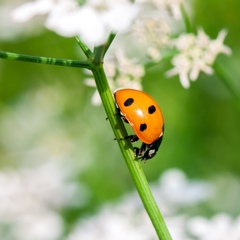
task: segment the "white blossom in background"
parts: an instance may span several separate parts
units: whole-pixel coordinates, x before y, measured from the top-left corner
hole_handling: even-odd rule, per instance
[[[148,216],[142,205],[138,194],[135,192],[126,196],[115,205],[107,204],[99,210],[98,214],[82,219],[77,223],[75,228],[69,235],[68,240],[88,239],[111,240],[113,239],[118,240],[132,240],[136,239],[141,240],[158,239]],[[186,177],[182,171],[176,169],[172,169],[165,172],[157,183],[151,185],[155,199],[161,208],[163,214],[173,239],[184,240],[190,239],[186,230],[186,223],[189,216],[179,214],[178,210],[185,206],[195,205],[206,200],[211,196],[213,189],[212,185],[207,182],[198,181],[191,183]]]
[[[131,88],[141,90],[142,88],[141,83],[141,79],[144,75],[145,74],[145,70],[143,66],[141,64],[137,64],[134,60],[135,59],[130,59],[123,53],[122,49],[118,49],[113,53],[116,55],[111,55],[110,58],[106,57],[104,64],[105,68],[105,72],[108,79],[108,82],[112,91],[113,92],[118,89],[123,88]],[[101,104],[101,100],[97,90],[95,90],[95,91],[92,98],[92,104],[97,106]],[[94,79],[90,78],[86,78],[88,79],[85,79],[85,84],[92,87],[96,87]]]
[[[51,162],[33,167],[25,167],[15,170],[0,170],[0,238],[3,239],[30,240],[54,240],[58,239],[62,236],[64,229],[64,222],[58,211],[63,207],[71,205],[72,201],[78,192],[80,186],[75,183],[68,180],[69,177],[65,167],[56,162]],[[84,193],[82,197],[77,200],[84,199]]]
[[[156,201],[160,208],[168,228],[173,239],[184,240],[223,240],[227,239],[236,240],[240,240],[240,217],[233,218],[232,216],[226,213],[218,213],[209,218],[204,216],[192,216],[191,208],[196,209],[197,204],[206,203],[219,191],[222,193],[222,188],[218,189],[213,183],[205,181],[195,181],[189,180],[181,170],[177,169],[171,169],[164,172],[157,182],[151,184],[151,188]],[[67,240],[89,239],[110,240],[114,239],[119,240],[125,239],[128,240],[157,240],[158,238],[147,214],[143,207],[140,199],[137,193],[135,192],[127,195],[114,204],[106,204],[94,215],[79,219],[72,231],[66,239]],[[239,189],[239,179],[238,181],[238,191]],[[223,185],[226,186],[226,181]]]
[[[157,184],[152,186],[152,190],[155,197],[161,206],[166,206],[165,211],[171,212],[177,210],[179,206],[184,207],[182,206],[190,207],[190,206],[207,199],[212,195],[213,191],[213,187],[210,183],[202,181],[189,181],[183,172],[177,169],[172,169],[164,173],[159,180]],[[169,204],[164,204],[167,202]]]
[[[240,216],[236,217],[235,219],[228,214],[224,213],[218,213],[209,219],[199,216],[194,217],[188,221],[187,228],[190,233],[190,234],[194,236],[194,239],[201,240],[227,240],[225,239],[234,240],[239,240],[240,238]]]
[[[65,223],[60,212],[63,208],[84,206],[89,196],[88,188],[76,181],[76,173],[79,176],[85,165],[90,163],[88,158],[92,158],[90,151],[86,150],[88,144],[87,133],[83,140],[80,148],[77,138],[70,138],[66,125],[60,119],[59,115],[64,111],[66,102],[69,97],[68,92],[61,86],[56,84],[53,86],[42,86],[28,92],[20,97],[13,107],[5,106],[1,109],[0,124],[1,165],[0,174],[0,239],[9,240],[53,240],[60,239],[64,231]],[[85,161],[75,161],[84,157]],[[81,147],[85,150],[81,152]],[[3,167],[6,163],[7,167]]]
[[[77,0],[35,0],[24,4],[15,9],[12,13],[12,18],[18,22],[24,22],[28,21],[33,17],[37,15],[46,15],[45,26],[49,29],[54,31],[58,34],[67,37],[79,36],[88,46],[104,44],[110,32],[125,32],[129,27],[134,18],[137,17],[138,9],[131,1],[125,0],[106,1],[98,0],[89,0],[80,5]]]
[[[135,2],[142,4],[143,4],[146,6],[153,7],[154,9],[159,11],[160,13],[164,11],[165,12],[166,12],[176,20],[180,20],[181,18],[181,4],[185,1],[181,0],[140,0]]]
[[[172,2],[175,6],[175,7],[180,9],[179,1],[177,0],[172,1],[156,0],[140,0],[135,3],[139,5],[140,12],[139,10],[138,18],[135,19],[131,27],[131,40],[136,43],[140,42],[139,50],[147,55],[152,61],[157,62],[161,60],[163,50],[168,47],[171,42],[170,39],[172,32],[171,21],[169,20],[174,18],[169,10],[170,2]],[[175,18],[174,24],[178,27],[178,23]]]
[[[212,66],[218,54],[222,53],[229,55],[231,54],[231,49],[227,46],[223,44],[223,42],[227,34],[227,30],[222,30],[214,40],[210,39],[202,29],[199,29],[197,35],[191,33],[187,34],[182,34],[176,39],[172,41],[173,46],[177,49],[179,53],[174,56],[172,60],[173,68],[167,72],[167,76],[179,75],[180,81],[184,88],[190,88],[190,81],[196,81],[201,71],[209,75],[213,74],[214,70],[211,66]]]
[[[28,34],[31,36],[36,33],[36,24],[32,23],[28,24],[25,24],[24,30],[21,26],[21,23],[18,23],[14,21],[13,20],[10,16],[12,11],[12,6],[10,5],[14,5],[14,1],[11,1],[11,4],[6,4],[4,5],[1,0],[0,5],[0,32],[1,32],[0,36],[0,40],[1,42],[3,41],[10,42],[15,39],[20,35],[22,36]],[[24,35],[23,33],[24,31]]]
[[[180,20],[182,16],[181,13],[181,5],[183,2],[183,0],[160,0],[162,1],[156,0],[151,0],[154,2],[158,9],[160,9],[164,8],[169,11],[171,15],[172,15],[174,19],[179,20]]]
[[[152,60],[157,62],[161,60],[161,50],[164,48],[168,47],[170,42],[170,27],[166,21],[162,18],[152,17],[153,16],[149,16],[142,18],[138,18],[134,23],[132,27],[132,33],[134,37],[135,35],[136,41],[140,42],[146,49],[145,49],[147,56],[151,58]]]
[[[185,30],[182,27],[184,21],[181,13],[181,6],[184,0],[138,0],[134,4],[129,0],[116,0],[112,1],[102,0],[89,0],[85,1],[81,4],[76,0],[34,0],[26,3],[18,7],[12,13],[12,18],[19,22],[24,22],[28,21],[37,15],[45,15],[45,21],[44,23],[47,28],[63,36],[68,37],[79,36],[81,40],[89,46],[103,44],[111,31],[117,33],[125,33],[124,37],[128,36],[126,45],[122,42],[115,39],[121,52],[125,52],[128,48],[128,53],[124,60],[131,62],[133,58],[138,58],[138,66],[142,65],[141,69],[146,62],[140,57],[147,56],[152,62],[160,62],[166,51],[172,51],[177,50],[177,53],[172,57],[172,61],[173,68],[165,73],[168,77],[179,75],[180,82],[184,88],[190,88],[190,81],[195,81],[201,72],[208,74],[213,74],[213,70],[212,66],[219,53],[230,55],[232,50],[223,43],[228,31],[224,30],[220,31],[216,39],[210,39],[200,27],[196,35],[192,33],[178,33]],[[113,89],[120,87],[129,87],[141,89],[139,77],[132,78],[130,86],[129,76],[127,79],[125,72],[119,74],[120,71],[126,71],[122,67],[113,78],[108,73],[109,83]],[[92,102],[97,106],[100,102],[98,93],[94,93]],[[86,83],[91,86],[95,84],[87,78]],[[108,71],[107,60],[105,64],[106,71]],[[120,53],[113,53],[113,58]],[[117,68],[111,64],[112,68],[116,70]],[[172,37],[178,35],[177,39]],[[184,1],[184,5],[188,4]]]

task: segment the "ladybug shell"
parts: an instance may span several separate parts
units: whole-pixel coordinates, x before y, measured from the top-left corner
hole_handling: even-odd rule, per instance
[[[164,121],[161,110],[156,101],[152,97],[145,93],[141,91],[132,89],[123,89],[117,90],[114,94],[115,100],[118,107],[124,119],[130,124],[138,138],[143,142],[147,144],[151,144],[163,135],[163,129]]]

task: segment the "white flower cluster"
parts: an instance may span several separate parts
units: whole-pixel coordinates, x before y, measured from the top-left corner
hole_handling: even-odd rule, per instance
[[[24,4],[15,9],[12,13],[12,18],[19,22],[24,22],[29,20],[36,15],[45,15],[45,26],[49,29],[54,31],[60,35],[70,37],[77,36],[90,47],[93,45],[99,45],[105,42],[110,32],[119,33],[125,33],[125,44],[121,37],[115,40],[118,45],[118,50],[108,58],[117,58],[118,66],[111,64],[112,70],[108,71],[107,60],[106,63],[106,72],[113,90],[120,87],[129,87],[140,89],[140,78],[145,74],[140,74],[146,61],[157,62],[161,61],[166,51],[171,52],[177,50],[177,54],[173,56],[172,60],[173,68],[167,72],[166,76],[170,77],[178,74],[183,88],[190,88],[190,81],[195,81],[201,72],[208,74],[213,74],[213,70],[212,66],[218,54],[223,53],[228,55],[231,54],[231,49],[223,44],[227,31],[222,30],[215,40],[210,39],[202,29],[199,29],[196,35],[192,33],[187,33],[179,34],[182,29],[182,21],[181,6],[184,0],[139,0],[135,2],[128,0],[116,0],[112,1],[102,0],[92,0],[82,1],[81,4],[76,0],[35,0]],[[142,68],[135,77],[135,71],[129,71],[126,75],[125,73],[128,69],[127,62],[135,64],[134,68]],[[99,95],[95,93],[93,97],[93,104],[99,104]],[[120,53],[128,51],[127,57],[119,57]],[[93,85],[91,81],[87,80],[87,85]],[[117,67],[120,67],[117,75],[116,72]],[[178,38],[172,38],[178,34]]]
[[[26,167],[16,170],[6,170],[0,172],[0,239],[6,239],[29,240],[33,239],[38,240],[44,239],[47,240],[54,240],[59,238],[63,234],[64,222],[58,212],[60,208],[69,205],[77,190],[77,185],[74,183],[68,183],[65,168],[55,163],[51,162],[37,167]]]
[[[240,239],[240,216],[236,217],[236,219],[234,219],[229,215],[225,213],[221,213],[214,215],[211,219],[207,219],[201,216],[193,217],[188,223],[188,227],[190,234],[191,234],[198,240],[223,240],[227,239],[236,240]]]
[[[112,1],[102,0],[91,0],[85,1],[83,5],[79,5],[78,0],[34,0],[36,1],[28,2],[15,9],[12,13],[12,17],[17,21],[24,22],[29,20],[36,15],[46,15],[45,26],[49,29],[54,31],[60,35],[67,37],[80,36],[81,40],[85,42],[89,45],[99,45],[105,42],[110,32],[119,32],[126,31],[134,18],[137,14],[138,10],[129,0],[116,0]]]
[[[184,0],[140,0],[135,2],[142,4],[146,4],[145,6],[153,7],[155,10],[160,11],[167,11],[173,18],[177,20],[181,18],[181,12],[180,7]]]
[[[0,124],[0,143],[1,149],[0,156],[2,165],[8,165],[5,168],[1,165],[0,174],[0,239],[9,240],[53,240],[60,239],[64,230],[64,220],[60,213],[63,208],[83,206],[88,199],[88,189],[82,184],[76,181],[76,175],[82,172],[85,164],[89,164],[88,157],[92,159],[91,152],[86,150],[89,144],[85,135],[82,145],[84,151],[82,151],[76,138],[70,138],[68,132],[66,125],[62,125],[61,119],[58,115],[66,107],[68,91],[64,88],[55,84],[54,86],[42,86],[30,91],[24,95],[15,103],[14,107],[5,106],[1,109]],[[79,159],[83,158],[87,161],[76,161],[72,159]],[[87,156],[83,155],[85,150]],[[86,145],[83,144],[87,141]]]
[[[137,19],[134,23],[132,27],[132,32],[133,34],[140,43],[146,48],[147,56],[151,59],[157,62],[161,60],[161,49],[167,47],[169,47],[168,46],[170,42],[170,28],[166,21],[164,19],[157,17],[153,17],[145,16],[147,17]]]
[[[207,182],[199,181],[192,182],[188,180],[181,170],[173,169],[165,172],[161,177],[158,182],[152,185],[153,193],[157,202],[161,208],[163,214],[173,239],[184,240],[217,240],[230,239],[236,240],[240,238],[239,220],[234,221],[229,215],[217,215],[210,219],[203,217],[191,217],[186,214],[181,214],[180,209],[185,207],[189,208],[209,199],[215,190],[211,184]],[[114,239],[118,240],[123,239],[127,240],[138,239],[142,240],[157,239],[156,234],[138,196],[136,192],[122,198],[118,204],[113,205],[107,204],[101,208],[97,215],[82,219],[77,223],[75,228],[70,234],[67,240],[89,239],[109,240]],[[239,227],[234,229],[234,227]]]
[[[180,35],[177,39],[172,41],[173,46],[180,52],[172,58],[172,63],[174,66],[174,68],[166,73],[168,76],[179,75],[181,83],[184,88],[190,88],[190,80],[195,81],[198,77],[201,71],[209,75],[213,73],[213,69],[211,66],[214,62],[216,58],[219,53],[223,53],[229,55],[231,54],[231,49],[223,44],[223,42],[226,36],[227,32],[226,30],[222,30],[218,35],[218,36],[215,40],[211,40],[205,33],[202,29],[199,29],[197,36],[193,34],[184,34]]]
[[[158,182],[152,185],[153,193],[157,202],[160,206],[170,233],[173,239],[184,240],[223,240],[227,239],[236,240],[240,240],[240,217],[234,218],[226,213],[218,213],[209,218],[202,216],[192,216],[187,214],[185,210],[183,215],[181,209],[190,209],[200,203],[206,201],[213,196],[217,188],[208,182],[200,181],[189,181],[186,177],[183,172],[177,169],[172,169],[165,172],[161,177]],[[143,240],[154,239],[158,239],[151,223],[146,213],[143,209],[139,197],[135,192],[126,196],[114,205],[106,204],[95,216],[91,216],[80,220],[76,225],[75,229],[71,232],[67,240],[90,239],[108,240],[113,239],[124,239],[128,240],[137,239]]]

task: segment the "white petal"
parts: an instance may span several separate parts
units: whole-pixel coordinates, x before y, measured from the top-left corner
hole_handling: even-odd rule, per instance
[[[51,13],[45,23],[45,26],[49,29],[54,31],[57,33],[62,36],[69,37],[76,36],[78,28],[77,28],[76,24],[73,24],[73,23],[75,19],[75,15],[73,13],[72,15],[63,13],[60,15],[57,13]]]
[[[194,81],[198,78],[200,71],[199,66],[194,66],[190,72],[189,77],[190,80]]]
[[[202,71],[207,74],[209,75],[213,74],[213,70],[210,66],[206,65],[206,63],[200,59],[196,60],[198,61],[193,62],[193,65],[189,75],[190,80],[194,81],[197,80],[198,77],[200,73],[200,71]]]
[[[45,23],[45,26],[49,29],[54,31],[63,36],[68,37],[76,36],[78,31],[77,18],[79,13],[79,9],[77,3],[74,1],[63,1],[65,2],[61,2],[57,5],[54,8],[50,13]]]
[[[79,12],[79,14],[76,23],[78,26],[78,32],[82,40],[88,44],[92,45],[92,44],[96,45],[100,45],[104,43],[106,40],[110,31],[105,27],[102,20],[100,15],[95,11],[89,7],[83,7]]]
[[[104,20],[106,25],[108,25],[110,30],[114,32],[122,32],[126,31],[136,16],[138,12],[138,9],[133,5],[129,3],[130,4],[125,4],[119,5],[111,9],[105,14],[104,15]]]
[[[218,33],[217,40],[223,43],[225,38],[226,38],[228,31],[225,29],[223,29]]]
[[[20,22],[25,22],[29,20],[36,15],[40,14],[44,14],[48,13],[51,9],[53,5],[53,2],[48,0],[41,0],[43,1],[28,2],[20,6],[13,11],[11,15],[14,20]]]
[[[179,74],[180,82],[185,89],[188,89],[190,87],[190,83],[187,73],[184,72]]]
[[[200,29],[199,27],[196,40],[197,45],[201,48],[207,48],[210,42],[211,41],[209,37],[204,31],[201,27]]]
[[[166,76],[169,77],[171,77],[178,74],[178,69],[177,68],[173,68],[171,69],[166,72]]]

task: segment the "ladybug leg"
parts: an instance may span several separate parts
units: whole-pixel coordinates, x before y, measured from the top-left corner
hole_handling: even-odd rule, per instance
[[[144,153],[148,145],[146,143],[142,143],[141,147],[140,148],[139,154],[141,157]]]
[[[148,145],[144,143],[143,142],[140,148],[134,147],[134,149],[137,161],[139,159],[143,160],[142,159],[142,157],[145,153],[146,149]]]
[[[122,138],[120,138],[120,140],[129,139],[131,143],[138,141],[140,139],[135,135],[130,135],[126,136]]]
[[[136,147],[134,147],[135,156],[135,160],[137,160],[141,159],[140,152],[140,148]]]
[[[138,141],[140,139],[135,135],[129,135],[124,137],[119,139],[120,140],[122,140],[129,139],[131,143]],[[115,137],[114,140],[117,140]]]
[[[161,136],[161,137],[151,144],[147,145],[147,149],[140,159],[143,160],[147,160],[153,158],[156,154],[159,148],[162,141],[163,136]]]
[[[128,120],[126,118],[122,112],[121,112],[119,108],[117,108],[117,112],[114,114],[120,116],[122,120],[123,122],[124,120],[124,122],[129,124]]]

